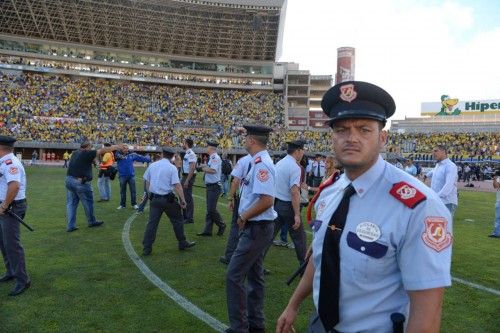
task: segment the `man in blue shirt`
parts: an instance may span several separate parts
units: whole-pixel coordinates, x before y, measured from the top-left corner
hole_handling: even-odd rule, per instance
[[[126,195],[127,183],[130,189],[131,201],[131,206],[135,209],[139,208],[136,201],[136,190],[135,177],[134,162],[137,161],[137,162],[150,163],[151,159],[129,151],[129,147],[125,144],[122,149],[116,153],[117,167],[119,175],[120,191],[120,206],[116,209],[121,209],[125,208],[126,204]]]
[[[366,82],[350,81],[333,86],[324,96],[321,104],[324,112],[329,116],[335,154],[345,172],[338,180],[322,188],[315,205],[317,219],[312,223],[314,232],[311,259],[298,286],[277,323],[276,333],[290,332],[300,304],[311,292],[319,316],[311,324],[311,332],[393,332],[392,314],[397,314],[407,317],[407,332],[439,332],[444,288],[451,285],[450,268],[451,264],[452,220],[449,212],[436,194],[417,179],[383,160],[380,155],[388,134],[382,130],[388,118],[395,112],[395,103],[391,96],[382,88]]]

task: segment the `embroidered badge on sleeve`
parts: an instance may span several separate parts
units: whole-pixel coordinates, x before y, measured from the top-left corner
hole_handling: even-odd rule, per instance
[[[447,220],[443,217],[428,217],[424,220],[425,226],[425,230],[423,234],[422,233],[422,238],[425,244],[436,251],[439,252],[448,247],[452,242],[452,238],[451,234],[447,230]]]
[[[257,179],[262,182],[265,182],[269,180],[269,171],[264,169],[259,169],[257,173]]]

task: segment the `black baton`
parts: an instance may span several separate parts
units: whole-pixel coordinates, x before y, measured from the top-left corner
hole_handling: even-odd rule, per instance
[[[300,275],[302,276],[303,275],[308,264],[309,258],[310,260],[310,255],[308,255],[305,259],[304,261],[299,267],[287,281],[286,284],[289,285],[293,282],[296,277]]]
[[[15,219],[29,230],[33,232],[35,230],[32,227],[25,222],[16,214],[9,208],[9,209],[5,211],[8,214]]]
[[[391,316],[391,320],[393,324],[393,332],[396,333],[404,333],[404,327],[405,317],[403,314],[399,313],[392,313]]]

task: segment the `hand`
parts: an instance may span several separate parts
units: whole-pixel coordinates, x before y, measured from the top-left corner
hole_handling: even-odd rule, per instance
[[[300,185],[302,189],[308,189],[308,187],[307,183],[303,183]]]
[[[287,307],[278,319],[276,327],[276,333],[291,333],[289,332],[295,333],[295,328],[294,330],[293,324],[297,316],[297,310],[295,310],[287,306]]]
[[[181,208],[184,209],[187,207],[187,204],[183,199],[180,203]]]
[[[241,216],[239,217],[238,218],[237,222],[239,229],[240,230],[241,230],[245,227],[246,221],[242,220]]]
[[[2,215],[6,212],[7,208],[7,207],[2,206],[4,205],[0,205],[0,215]]]
[[[183,188],[186,189],[188,188],[188,181],[185,181],[184,185],[183,183]]]
[[[292,225],[293,230],[297,230],[300,226],[301,222],[301,218],[300,215],[295,215],[294,218],[294,222],[293,227]]]
[[[230,200],[228,203],[228,209],[232,211],[234,210],[234,200]]]

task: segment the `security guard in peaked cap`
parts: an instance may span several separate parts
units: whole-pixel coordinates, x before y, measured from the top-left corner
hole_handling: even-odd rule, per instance
[[[14,138],[9,136],[6,136],[0,135],[0,145],[4,146],[13,147],[15,142],[18,141]]]
[[[376,120],[384,123],[394,114],[396,107],[394,100],[385,90],[373,84],[360,81],[347,81],[336,85],[327,91],[322,99],[321,106],[325,114],[332,119],[327,123],[331,126],[336,120],[355,118],[364,118]]]

